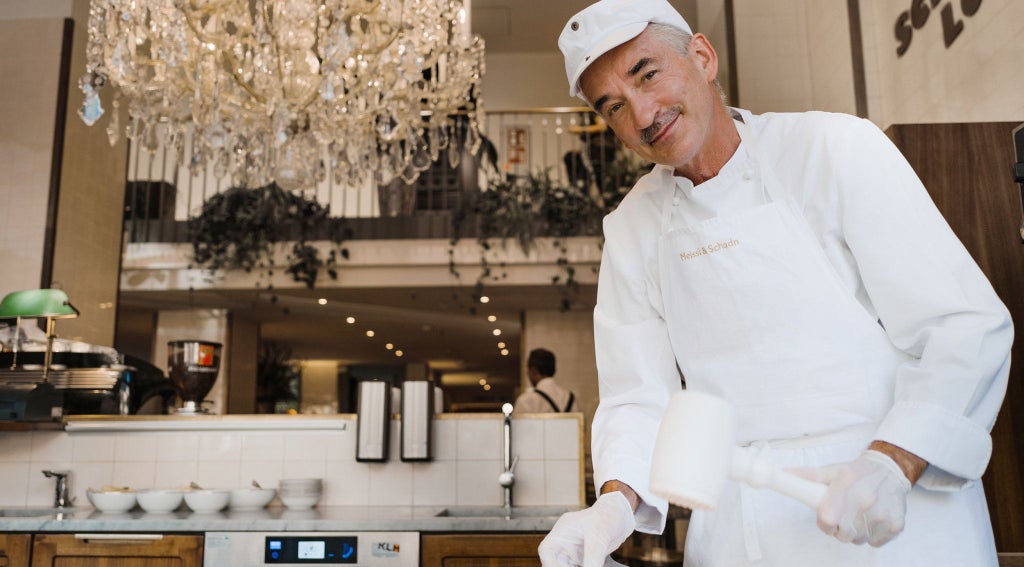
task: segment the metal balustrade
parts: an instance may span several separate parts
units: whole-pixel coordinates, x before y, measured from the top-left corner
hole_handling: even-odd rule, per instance
[[[477,192],[532,175],[545,174],[555,187],[575,186],[610,208],[622,194],[609,197],[607,187],[618,194],[634,180],[640,164],[630,162],[612,133],[587,107],[569,107],[488,112],[483,122],[483,143],[474,156],[468,148],[462,148],[462,159],[457,169],[449,166],[445,152],[411,187],[398,181],[386,186],[340,187],[328,172],[317,186],[302,193],[327,209],[330,223],[343,226],[349,238],[360,239],[473,237],[476,233],[473,222],[463,222],[459,235],[453,234],[452,217],[465,214]],[[194,176],[187,164],[177,163],[173,151],[165,147],[151,154],[131,144],[125,202],[124,227],[128,243],[188,241],[187,221],[199,213],[205,201],[232,188],[227,176],[218,177],[214,166]],[[322,228],[325,236],[338,226]],[[629,171],[623,176],[623,163]]]

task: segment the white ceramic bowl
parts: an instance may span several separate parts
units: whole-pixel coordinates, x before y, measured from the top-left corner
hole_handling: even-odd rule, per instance
[[[133,491],[95,491],[90,488],[87,491],[87,498],[94,507],[104,513],[123,513],[133,508],[137,502],[137,494]]]
[[[168,513],[178,508],[181,504],[183,500],[183,491],[175,489],[148,489],[138,491],[137,496],[138,503],[141,508],[147,512],[156,514],[163,513]]]
[[[197,513],[214,513],[224,509],[228,504],[230,496],[230,491],[223,489],[195,489],[184,492],[184,499],[189,508]]]
[[[288,495],[283,493],[279,495],[282,502],[289,510],[304,510],[309,509],[316,505],[319,501],[321,496],[320,494],[308,495]]]
[[[251,487],[231,490],[230,494],[229,503],[230,508],[237,510],[257,510],[263,508],[269,504],[276,494],[276,490],[272,489],[267,489]]]

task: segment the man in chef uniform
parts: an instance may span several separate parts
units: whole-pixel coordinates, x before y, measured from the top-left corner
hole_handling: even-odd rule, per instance
[[[571,90],[606,120],[625,145],[656,165],[604,221],[605,242],[594,319],[601,402],[593,422],[594,477],[601,496],[592,507],[562,516],[538,550],[544,565],[597,567],[635,530],[659,534],[665,525],[666,502],[649,491],[650,465],[657,429],[668,399],[681,388],[677,365],[690,389],[724,397],[738,409],[738,442],[768,453],[775,464],[827,485],[826,497],[816,511],[779,494],[729,481],[714,511],[693,511],[684,552],[689,566],[995,566],[998,562],[980,478],[991,455],[991,429],[1006,389],[1013,330],[1007,310],[932,202],[913,170],[881,131],[866,119],[820,112],[757,115],[725,106],[716,83],[717,53],[665,0],[601,0],[572,17],[559,37]]]

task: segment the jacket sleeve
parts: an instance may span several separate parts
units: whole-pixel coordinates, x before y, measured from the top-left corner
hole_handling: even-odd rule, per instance
[[[660,421],[671,394],[682,389],[664,321],[648,296],[657,292],[644,270],[644,255],[636,244],[639,228],[623,211],[619,210],[605,220],[605,243],[599,276],[597,305],[593,314],[600,400],[592,426],[592,449],[595,483],[598,490],[608,480],[619,480],[634,489],[642,500],[636,514],[637,528],[641,532],[660,533],[664,528],[668,502],[651,494],[648,487],[652,452]]]
[[[857,264],[867,294],[893,344],[912,357],[897,369],[893,404],[877,430],[875,438],[903,448],[930,462],[919,483],[924,488],[954,490],[982,476],[992,452],[990,432],[1006,391],[1013,334],[1009,313],[975,262],[943,218],[916,174],[891,141],[872,122],[854,120],[838,139],[837,152],[853,159],[837,159],[840,215],[845,240]]]

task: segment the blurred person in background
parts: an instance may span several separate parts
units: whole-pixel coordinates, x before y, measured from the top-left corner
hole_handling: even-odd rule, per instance
[[[519,413],[575,412],[580,410],[574,393],[557,382],[554,377],[556,370],[556,357],[551,351],[541,348],[530,351],[528,359],[528,376],[533,387],[518,396],[514,405],[514,412]]]

